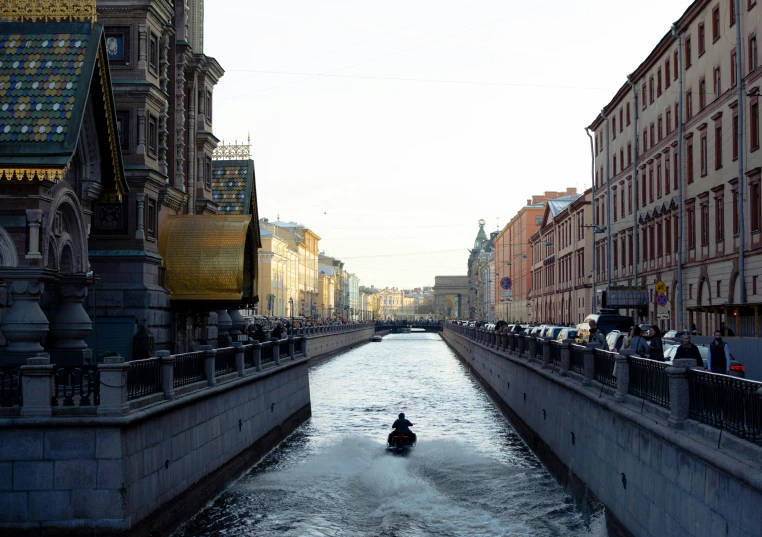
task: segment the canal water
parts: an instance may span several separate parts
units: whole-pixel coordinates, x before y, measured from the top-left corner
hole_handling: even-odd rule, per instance
[[[479,385],[437,334],[415,333],[385,336],[382,343],[371,343],[318,363],[309,369],[313,417],[255,467],[179,528],[174,537],[282,536],[305,537],[377,537],[576,536],[606,537],[603,510],[583,513],[527,447]],[[418,436],[418,444],[408,456],[389,455],[384,449],[386,436],[399,412],[405,412]]]

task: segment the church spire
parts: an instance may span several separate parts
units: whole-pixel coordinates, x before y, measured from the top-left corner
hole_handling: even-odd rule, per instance
[[[481,249],[483,243],[487,240],[487,236],[484,227],[486,223],[484,219],[480,219],[478,222],[479,226],[479,230],[474,243],[474,250],[478,250]]]

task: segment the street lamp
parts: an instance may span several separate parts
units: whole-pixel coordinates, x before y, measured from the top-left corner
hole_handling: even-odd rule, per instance
[[[290,306],[290,309],[291,323],[293,327],[293,299],[291,296],[288,301]]]

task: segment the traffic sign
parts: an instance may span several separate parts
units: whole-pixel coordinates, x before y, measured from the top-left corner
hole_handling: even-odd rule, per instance
[[[670,314],[668,313],[658,313],[657,315],[657,319],[660,320],[669,320],[670,316]]]
[[[656,302],[658,306],[663,307],[667,306],[668,301],[668,297],[664,294],[658,294],[656,298]]]
[[[509,290],[512,288],[512,281],[509,277],[505,277],[500,280],[500,285],[502,289]]]
[[[655,286],[655,290],[658,296],[659,295],[665,295],[666,293],[667,288],[666,284],[662,281],[658,281]]]

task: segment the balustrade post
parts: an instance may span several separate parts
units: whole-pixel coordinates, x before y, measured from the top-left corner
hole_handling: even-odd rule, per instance
[[[510,345],[509,340],[512,335],[509,334],[505,332],[504,331],[501,335],[501,337],[502,347],[505,351],[510,352]]]
[[[232,344],[235,349],[235,364],[237,373],[239,377],[244,377],[245,373],[244,352],[243,344],[237,341]]]
[[[584,377],[582,383],[585,386],[591,386],[594,379],[595,368],[594,359],[594,349],[599,348],[598,344],[587,343],[583,356],[584,362]]]
[[[49,357],[27,358],[27,364],[19,367],[22,383],[21,388],[23,403],[20,412],[20,416],[52,416],[53,378],[54,366],[50,364]]]
[[[634,354],[634,351],[628,349],[626,350],[622,350],[619,354],[615,355],[615,364],[614,375],[616,379],[616,387],[615,400],[618,402],[624,402],[629,389],[629,364],[627,358],[629,354]]]
[[[525,351],[526,343],[526,336],[524,335],[518,335],[518,352],[519,356],[523,355]]]
[[[171,356],[169,351],[163,350],[155,351],[155,356],[159,361],[161,365],[161,374],[162,388],[165,399],[170,400],[174,399],[174,371],[175,357]]]
[[[202,345],[198,348],[204,352],[204,366],[206,378],[209,386],[215,386],[216,384],[215,370],[216,352],[211,345]]]
[[[280,365],[280,346],[279,339],[277,338],[272,338],[271,341],[272,341],[273,359],[273,360],[276,365]]]
[[[566,339],[561,342],[559,347],[560,359],[561,364],[560,369],[560,376],[567,376],[570,369],[571,349],[571,344],[574,340],[570,339]]]
[[[308,358],[307,345],[308,341],[306,337],[302,337],[300,342],[301,344],[301,354],[302,352],[304,358]]]
[[[551,341],[554,339],[551,337],[544,337],[542,343],[543,343],[542,354],[542,369],[549,369],[551,366]]]
[[[290,360],[294,361],[295,357],[295,340],[294,336],[289,336],[288,340],[289,356]]]
[[[529,340],[529,358],[530,360],[534,358],[536,356],[537,338],[533,337],[532,336]]]
[[[100,403],[97,410],[97,414],[107,416],[122,415],[126,414],[129,408],[128,398],[127,375],[129,364],[124,362],[124,358],[120,356],[110,356],[104,358],[104,362],[98,365],[98,369],[100,378]]]
[[[667,421],[668,426],[672,428],[679,429],[684,428],[684,423],[689,415],[689,392],[688,369],[696,365],[695,359],[678,359],[673,361],[673,365],[665,369],[669,382],[670,415]]]
[[[260,341],[255,341],[252,343],[253,347],[254,365],[257,372],[262,372],[262,345]]]

